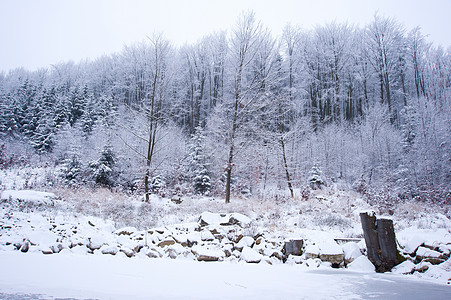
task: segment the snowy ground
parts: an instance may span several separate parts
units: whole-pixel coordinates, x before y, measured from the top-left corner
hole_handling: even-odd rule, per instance
[[[58,255],[45,256],[37,253],[25,254],[18,252],[0,252],[2,267],[0,274],[0,292],[4,295],[16,295],[17,299],[21,299],[19,294],[27,294],[33,298],[78,298],[115,299],[292,299],[451,299],[451,287],[418,280],[416,278],[390,274],[358,273],[344,269],[340,270],[325,269],[307,270],[296,265],[258,265],[239,263],[204,263],[189,261],[161,259],[121,258],[110,256],[93,256],[66,253]]]

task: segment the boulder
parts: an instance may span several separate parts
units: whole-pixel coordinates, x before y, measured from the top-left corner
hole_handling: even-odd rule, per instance
[[[245,261],[248,263],[258,263],[263,259],[263,255],[262,255],[253,249],[247,246],[245,246],[242,250],[241,254],[240,259]]]
[[[361,250],[360,252],[360,247],[358,244],[358,243],[353,242],[349,242],[343,245],[342,246],[342,247],[344,255],[344,260],[346,264],[348,264],[355,260],[358,257],[362,255]]]
[[[178,244],[175,244],[168,247],[167,247],[165,251],[169,258],[170,257],[172,259],[176,259],[179,255],[185,251],[185,249],[182,245]]]
[[[289,255],[293,255],[298,256],[302,255],[303,240],[301,239],[295,239],[293,240],[285,241],[282,251],[283,254],[288,257]]]
[[[393,268],[391,272],[397,274],[404,274],[402,275],[410,274],[414,273],[415,269],[415,265],[412,261],[408,260],[407,260],[399,264]]]
[[[375,267],[371,261],[365,256],[362,255],[357,258],[351,263],[347,266],[347,268],[353,271],[367,273],[371,273],[376,271]]]
[[[176,243],[174,239],[170,238],[168,238],[164,240],[159,243],[158,244],[159,247],[163,247],[173,245]]]
[[[120,236],[121,235],[125,235],[129,236],[137,232],[137,229],[134,227],[125,227],[120,229],[119,229],[114,232],[115,234]]]
[[[215,240],[215,238],[213,234],[208,230],[204,230],[202,231],[201,232],[201,240],[204,241],[211,241]]]
[[[152,248],[148,248],[145,250],[145,254],[150,258],[161,258],[162,256],[162,254],[156,249]]]
[[[328,242],[330,243],[325,243],[320,245],[320,251],[319,256],[322,262],[329,262],[336,265],[340,265],[344,260],[344,254],[342,249],[339,245],[334,242]]]
[[[116,255],[118,251],[119,251],[117,246],[115,245],[104,245],[99,249],[102,254],[105,254]]]
[[[224,226],[237,225],[243,228],[243,227],[247,227],[250,225],[251,221],[252,220],[248,217],[242,214],[237,213],[233,213],[229,215],[228,220],[229,221],[219,224]]]
[[[304,251],[306,259],[312,259],[317,258],[319,257],[320,249],[318,245],[314,244],[309,244],[305,247]]]
[[[25,241],[20,248],[20,251],[24,253],[28,252],[30,247],[30,243],[29,241]]]
[[[207,246],[201,246],[195,245],[197,246],[192,247],[191,251],[195,256],[198,261],[217,261],[223,258],[225,254],[222,250],[215,248],[211,248]]]
[[[61,249],[62,251],[64,247],[63,246],[61,243],[56,243],[52,245],[51,244],[50,249],[54,252],[52,253],[57,253],[61,252]]]
[[[198,221],[201,226],[216,225],[218,225],[222,223],[226,220],[226,215],[222,214],[213,213],[209,212],[203,212],[200,216]]]
[[[105,243],[106,245],[104,238],[98,234],[97,235],[93,235],[93,236],[89,238],[89,242],[87,245],[88,248],[93,251],[96,250],[100,249]]]
[[[246,237],[241,238],[239,242],[235,245],[235,249],[239,250],[240,252],[245,247],[252,247],[254,243],[255,242],[253,238],[248,236],[244,236]]]
[[[128,248],[129,247],[122,246],[120,249],[120,251],[124,253],[127,257],[133,257],[135,253],[132,249]]]

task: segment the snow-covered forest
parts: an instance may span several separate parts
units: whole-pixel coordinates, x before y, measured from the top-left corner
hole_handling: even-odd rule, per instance
[[[377,16],[364,28],[333,22],[308,31],[288,25],[281,36],[276,37],[251,13],[244,13],[230,30],[208,34],[196,43],[175,48],[163,35],[155,34],[140,43],[125,46],[121,52],[77,64],[66,62],[32,72],[18,68],[0,76],[0,101],[1,167],[32,165],[56,166],[60,171],[47,184],[67,186],[104,186],[132,193],[171,195],[184,194],[204,194],[222,197],[263,197],[276,188],[291,197],[301,197],[315,170],[322,172],[324,183],[331,182],[362,193],[370,201],[387,204],[408,200],[441,202],[450,200],[451,106],[451,60],[449,51],[431,45],[418,28],[406,29],[394,19]]]
[[[396,20],[376,15],[365,27],[333,22],[307,30],[290,24],[277,37],[251,12],[241,13],[233,28],[208,34],[195,43],[176,46],[162,34],[154,33],[140,43],[124,46],[122,51],[79,63],[63,62],[33,72],[22,68],[0,74],[0,264],[0,298],[40,299],[43,294],[53,297],[122,299],[126,298],[260,299],[310,298],[363,299],[377,297],[385,299],[447,298],[451,281],[451,51],[432,44],[419,28],[406,28]],[[384,246],[390,231],[392,261],[387,259]],[[371,246],[371,225],[375,234],[379,248]],[[217,265],[199,263],[206,261],[222,261]]]

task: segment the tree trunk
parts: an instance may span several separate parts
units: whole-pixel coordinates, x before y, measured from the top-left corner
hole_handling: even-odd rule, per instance
[[[286,157],[285,144],[283,137],[281,137],[280,141],[281,143],[283,159],[286,176],[288,187],[290,191],[291,197],[292,198],[294,198],[294,193],[293,189],[289,172],[288,167],[287,161]]]
[[[367,249],[367,254],[368,258],[375,266],[377,272],[384,272],[389,271],[402,260],[398,253],[393,225],[393,221],[388,219],[382,219],[376,220],[375,214],[361,213],[360,216],[365,241]]]

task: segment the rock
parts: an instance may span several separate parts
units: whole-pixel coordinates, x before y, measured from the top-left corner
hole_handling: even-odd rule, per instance
[[[353,271],[360,272],[371,273],[376,271],[375,267],[371,261],[365,256],[362,255],[357,258],[351,263],[347,266],[347,268]]]
[[[129,256],[129,258],[134,256],[135,252],[131,249],[127,247],[122,246],[120,249],[120,251],[124,253],[128,258]]]
[[[120,236],[121,235],[127,235],[129,236],[137,232],[137,229],[134,227],[125,227],[120,229],[119,229],[114,232],[115,234]]]
[[[442,263],[446,261],[445,260],[440,258],[436,258],[430,257],[428,258],[424,258],[423,260],[424,262],[428,262],[432,264],[433,265],[437,265]]]
[[[41,251],[42,253],[47,255],[55,253],[48,247],[44,248],[42,248]]]
[[[410,274],[414,273],[415,269],[415,265],[412,261],[408,260],[407,260],[399,264],[393,268],[391,272],[397,274],[404,274],[402,275]]]
[[[96,250],[100,249],[105,243],[106,245],[104,238],[99,235],[93,235],[93,236],[89,238],[89,242],[87,245],[88,248],[93,251]]]
[[[310,268],[318,268],[321,264],[321,260],[317,258],[310,258],[305,261],[305,265]]]
[[[178,235],[174,235],[173,237],[176,242],[184,247],[187,247],[189,243],[188,239],[188,235],[184,234],[176,234]]]
[[[237,225],[243,228],[243,227],[247,227],[250,225],[251,221],[252,220],[248,217],[242,214],[236,213],[232,213],[229,217],[227,222],[220,223],[220,225],[227,226],[233,225]]]
[[[340,265],[344,260],[344,254],[342,248],[335,242],[330,241],[320,245],[320,257],[321,261],[325,262],[329,262],[333,264]]]
[[[118,251],[118,247],[114,245],[108,246],[110,245],[104,245],[99,249],[102,254],[107,254],[116,255]]]
[[[158,244],[159,247],[163,247],[173,245],[177,242],[173,241],[175,240],[171,238],[164,240],[159,243]]]
[[[294,255],[298,256],[302,255],[303,240],[301,239],[296,239],[294,240],[290,240],[285,242],[283,247],[282,252],[285,256]]]
[[[192,232],[187,234],[188,246],[191,247],[201,242],[201,234],[197,232]]]
[[[175,244],[168,247],[167,247],[165,251],[168,256],[172,259],[176,259],[177,257],[178,256],[185,251],[184,247],[182,245],[178,244]]]
[[[155,249],[151,248],[147,248],[149,249],[146,249],[145,254],[150,258],[161,258],[162,256],[160,252]]]
[[[248,263],[258,263],[262,260],[263,256],[259,253],[253,249],[247,246],[245,246],[242,250],[241,254],[240,259],[245,261]]]
[[[206,246],[201,246],[195,245],[197,246],[192,247],[191,252],[194,254],[198,261],[217,261],[224,258],[224,253],[222,250],[215,248],[210,248]]]
[[[429,248],[424,247],[420,246],[416,251],[417,260],[421,261],[422,260],[426,258],[441,258],[442,254],[443,253],[437,252],[439,251],[432,250]]]
[[[58,244],[54,244],[50,246],[50,248],[53,252],[54,253],[58,253],[62,251],[64,247],[63,246],[61,243],[56,243]]]
[[[239,242],[235,245],[235,249],[239,250],[240,252],[245,247],[252,247],[254,243],[254,239],[251,237],[248,236],[241,238]]]
[[[289,255],[287,258],[285,263],[292,264],[302,264],[303,262],[302,258],[300,256],[296,255]]]
[[[181,204],[183,201],[182,202],[181,198],[172,198],[171,201],[176,204]]]
[[[344,260],[346,264],[348,264],[355,260],[358,257],[362,255],[360,248],[358,244],[354,242],[349,242],[343,245],[342,244],[342,248],[344,253]]]
[[[306,259],[312,259],[317,258],[319,257],[320,249],[318,245],[314,244],[310,244],[305,247],[304,251]]]
[[[339,265],[344,262],[344,254],[320,254],[320,257],[321,261],[325,262],[329,262],[338,266]]]
[[[204,241],[211,241],[215,240],[215,238],[213,234],[208,230],[203,230],[205,231],[201,231],[201,240]]]
[[[415,266],[415,271],[420,272],[418,273],[423,273],[427,271],[430,268],[431,264],[427,262],[421,262],[421,263]]]
[[[30,242],[26,241],[25,241],[20,248],[20,251],[24,253],[28,252],[30,247]]]
[[[225,222],[223,221],[226,220],[226,216],[220,214],[208,212],[205,212],[201,214],[198,221],[201,226],[216,225],[218,225]]]

